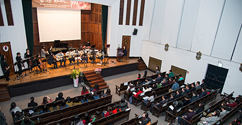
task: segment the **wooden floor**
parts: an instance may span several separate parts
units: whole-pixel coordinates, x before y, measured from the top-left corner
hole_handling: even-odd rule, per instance
[[[53,68],[53,63],[52,65],[48,65],[47,63],[47,68],[49,72],[47,72],[40,74],[29,73],[29,71],[26,71],[26,73],[29,75],[22,78],[21,76],[20,80],[15,80],[14,82],[14,78],[16,77],[16,74],[11,76],[10,77],[11,80],[7,82],[5,79],[6,78],[0,79],[0,83],[7,83],[10,85],[14,85],[28,82],[41,80],[50,78],[59,76],[68,75],[69,75],[71,71],[74,67],[74,65],[69,65],[69,60],[67,60],[66,63],[67,63],[67,67],[64,67],[56,69]],[[116,58],[109,58],[109,64],[101,65],[96,64],[94,65],[90,63],[87,64],[87,67],[84,67],[84,64],[76,65],[75,64],[75,68],[80,68],[80,70],[84,72],[85,71],[93,70],[97,68],[101,68],[101,69],[113,67],[130,64],[134,63],[138,63],[138,58],[131,58],[127,60],[123,60],[123,62],[118,62],[117,63]],[[24,75],[25,73],[25,70],[22,74]],[[57,64],[59,67],[59,62]],[[113,63],[116,62],[116,64]],[[20,81],[21,79],[21,83]]]

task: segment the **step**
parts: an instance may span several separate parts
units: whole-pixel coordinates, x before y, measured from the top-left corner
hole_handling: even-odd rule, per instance
[[[103,86],[99,88],[102,90],[103,89],[109,88],[109,86],[105,85],[107,86]]]
[[[90,77],[101,76],[98,74],[87,74],[89,75],[85,75],[85,77]]]
[[[83,75],[95,74],[97,74],[92,70],[90,71],[82,72],[85,74]]]
[[[8,93],[6,94],[4,94],[0,96],[0,102],[6,101],[10,100],[10,97]]]
[[[101,82],[97,84],[100,86],[107,85],[107,83],[105,82]],[[96,85],[94,84],[90,84],[91,87],[94,87]]]
[[[96,79],[98,80],[89,81],[89,84],[91,84],[103,82],[106,80],[102,79]]]
[[[2,87],[0,90],[0,95],[5,94],[5,93],[9,94],[7,88],[3,89]]]
[[[103,79],[102,76],[97,76],[93,77],[88,77],[87,79],[87,77],[85,78],[89,81],[92,81],[100,79]]]

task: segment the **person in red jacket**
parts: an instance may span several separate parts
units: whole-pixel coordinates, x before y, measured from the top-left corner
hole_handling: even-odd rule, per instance
[[[139,80],[141,76],[141,74],[137,74],[137,80]]]
[[[138,95],[144,92],[142,90],[141,88],[138,88],[138,92],[133,96],[137,98],[138,98]]]
[[[81,93],[81,95],[88,94],[89,94],[89,92],[85,86],[84,85]]]
[[[236,107],[241,101],[240,97],[236,97],[235,100],[235,102],[231,103],[227,103],[228,106],[232,108]]]
[[[118,105],[114,105],[113,109],[112,114],[116,114],[118,112],[122,110],[118,108]]]

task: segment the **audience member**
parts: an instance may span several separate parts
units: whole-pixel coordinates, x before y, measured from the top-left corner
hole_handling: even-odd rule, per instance
[[[160,83],[156,83],[156,86],[157,88],[161,88],[162,86]]]
[[[146,112],[144,112],[142,116],[142,120],[140,121],[139,122],[137,125],[149,125],[151,123],[151,119],[149,118],[149,114]]]
[[[187,105],[191,102],[189,96],[187,94],[184,98],[183,106],[186,106]]]
[[[175,99],[176,99],[182,96],[180,93],[181,93],[179,89],[178,91],[177,89]]]
[[[207,93],[206,88],[202,87],[202,92],[199,96],[199,98],[201,98],[207,95]]]
[[[98,91],[99,91],[99,85],[97,84],[95,84],[93,91],[93,92]]]
[[[9,109],[11,115],[13,111],[14,113],[14,115],[17,111],[22,112],[22,110],[18,107],[17,107],[15,102],[12,102],[11,104],[10,111]]]
[[[169,80],[168,84],[173,84],[174,82],[173,83],[173,78],[169,78]]]
[[[42,114],[46,112],[50,112],[50,111],[47,106],[48,105],[44,105],[43,109],[40,111],[40,114]]]
[[[198,114],[204,110],[204,103],[199,103],[199,108],[194,112],[197,114]]]
[[[5,115],[1,110],[1,106],[0,108],[0,125],[7,125],[6,118],[5,119]]]
[[[169,79],[169,74],[165,74],[165,78],[168,79]]]
[[[58,106],[56,101],[55,100],[52,104],[52,107],[50,107],[50,111],[52,111],[59,110],[59,106]]]
[[[205,125],[203,124],[207,125],[211,125],[215,122],[221,118],[219,117],[220,115],[219,111],[214,111],[212,114],[212,116],[207,118],[203,117],[202,117],[200,122],[198,122],[198,125]]]
[[[165,77],[161,83],[163,87],[164,86],[168,85],[167,80]]]
[[[191,88],[190,90],[189,85],[186,85],[186,92],[187,94],[191,92]]]
[[[137,92],[138,90],[138,92],[134,94],[134,97],[138,98],[138,94],[139,95],[144,92],[140,89],[142,88],[138,88]]]
[[[192,106],[188,106],[188,111],[189,111],[188,115],[183,115],[182,117],[188,121],[190,121],[192,117],[196,115],[197,114],[193,111],[193,107]],[[181,124],[179,123],[184,122],[186,124],[187,124],[186,121],[182,120],[181,117],[178,117],[178,123]]]
[[[169,92],[175,91],[175,90],[179,89],[179,85],[177,79],[175,79],[173,80],[174,84],[173,84],[171,89],[169,89]]]
[[[196,89],[194,85],[194,83],[191,84],[191,89],[190,87],[191,91],[195,91]]]
[[[174,75],[172,71],[173,70],[169,70],[169,75],[167,76],[171,77],[175,76]]]
[[[100,98],[100,97],[95,90],[93,97],[95,100]]]
[[[137,79],[138,81],[141,77],[141,74],[137,74]]]
[[[85,124],[91,123],[90,122],[90,118],[88,114],[86,113],[85,112],[85,116],[83,122]]]
[[[155,72],[156,75],[160,74],[160,70],[159,66],[156,66],[156,74]]]
[[[111,114],[112,108],[111,106],[108,106],[107,111],[103,111],[103,117],[107,117]]]
[[[184,87],[183,87],[181,91],[182,91],[181,94],[181,96],[183,96],[187,94],[187,92]]]
[[[150,84],[152,80],[149,76],[148,76],[145,81],[145,84]]]
[[[34,97],[31,97],[30,99],[30,103],[28,103],[28,107],[34,107],[38,105],[34,100]]]
[[[221,108],[220,117],[221,118],[229,112],[226,110],[228,108],[226,106],[222,106]]]
[[[83,86],[82,90],[81,95],[88,94],[89,94],[89,92],[85,86]]]
[[[143,86],[143,91],[144,93],[152,90],[152,88],[147,86],[145,86],[144,88]]]
[[[158,73],[158,78],[157,76],[156,81],[161,81],[163,78],[160,73],[159,75]]]
[[[19,120],[24,118],[18,110],[15,114],[14,121],[15,122]]]
[[[67,105],[65,100],[64,99],[59,107],[59,109],[63,109],[64,108],[69,107],[69,105]]]
[[[201,89],[201,86],[199,81],[197,81],[196,84],[196,90]]]
[[[107,92],[103,94],[102,97],[105,97],[111,95],[111,90],[109,88],[105,91]]]
[[[55,100],[56,101],[60,100],[64,100],[63,95],[63,93],[61,92],[59,93],[58,94],[58,95]]]
[[[236,107],[241,101],[240,97],[236,97],[234,102],[230,103],[227,103],[228,106],[232,108]]]
[[[81,101],[81,103],[89,102],[88,101],[88,100],[86,96],[87,95],[83,95],[83,97]]]
[[[46,96],[48,97],[44,97],[43,99],[43,103],[42,101],[41,105],[49,104],[47,103],[52,103],[53,102],[50,97]]]
[[[69,107],[73,106],[73,102],[72,102],[70,97],[68,96],[66,99],[66,103]]]
[[[170,95],[170,99],[169,97],[168,102],[172,101],[173,100],[174,100],[175,93],[171,93]]]
[[[193,94],[191,98],[191,102],[193,102],[197,100],[198,98],[197,94],[195,93],[197,92],[192,92],[192,94]]]
[[[204,79],[200,82],[202,82],[201,87],[206,87],[205,79]]]
[[[128,103],[124,101],[126,100],[123,98],[122,97],[120,104],[119,105],[119,109],[121,109],[121,111],[122,111],[128,108]]]
[[[37,107],[33,107],[33,111],[34,111],[31,115],[33,116],[38,115],[41,113],[37,111],[38,107],[36,106]]]
[[[178,81],[180,81],[184,80],[184,79],[180,73]]]
[[[71,125],[84,125],[82,120],[80,119],[78,115],[75,115],[73,118],[73,122],[72,120]]]
[[[118,108],[118,105],[114,105],[113,108],[112,114],[116,114],[118,112],[122,110]]]
[[[159,103],[152,103],[151,105],[150,112],[153,113],[154,107],[155,105],[158,109],[159,108],[164,104],[167,103],[166,96],[164,95],[163,94],[162,99]]]
[[[30,120],[31,119],[27,116],[25,116],[21,124],[22,125],[35,125],[34,121]]]
[[[78,97],[75,97],[73,104],[74,105],[78,105],[82,103],[80,102]]]

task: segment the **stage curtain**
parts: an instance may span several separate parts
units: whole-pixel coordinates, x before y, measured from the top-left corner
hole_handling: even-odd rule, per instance
[[[102,5],[102,19],[101,24],[102,22],[101,26],[102,24],[102,49],[105,53],[105,44],[106,36],[107,24],[108,10],[108,6]]]
[[[32,0],[22,0],[22,4],[23,12],[25,27],[26,36],[28,47],[31,53],[33,53],[33,44],[34,46],[33,39],[33,28],[32,13]]]

